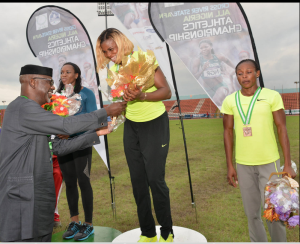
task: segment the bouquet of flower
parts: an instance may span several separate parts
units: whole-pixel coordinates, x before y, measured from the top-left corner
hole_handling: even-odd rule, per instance
[[[109,101],[112,102],[121,102],[125,100],[123,100],[124,90],[128,88],[129,84],[124,84],[122,85],[113,85],[112,84],[111,89],[109,96],[108,93],[104,93]],[[108,129],[111,133],[111,131],[115,131],[118,127],[120,125],[125,122],[126,119],[123,113],[117,117],[113,117],[112,122],[108,124]]]
[[[131,89],[138,88],[144,91],[148,89],[154,85],[154,77],[155,71],[159,64],[155,64],[156,58],[152,50],[148,50],[146,55],[138,46],[138,61],[132,56],[124,56],[122,59],[122,65],[117,72],[112,71],[108,69],[108,74],[109,78],[106,80],[112,91],[107,95],[108,100],[112,102],[119,102],[123,101],[123,97],[125,89]],[[121,115],[117,118],[113,118],[111,125],[112,129],[111,130],[115,131],[118,126],[125,121],[125,115]]]
[[[50,111],[54,114],[56,114],[63,117],[67,117],[71,115],[73,115],[79,111],[81,104],[81,97],[79,94],[75,94],[73,91],[73,87],[71,84],[67,84],[66,86],[65,84],[65,90],[60,94],[53,94],[51,98],[51,102],[43,104],[42,106],[45,110]]]
[[[270,221],[276,221],[280,220],[284,222],[288,228],[292,228],[298,225],[299,227],[299,193],[298,189],[299,185],[296,181],[291,178],[287,176],[282,177],[284,178],[279,178],[271,181],[269,180],[266,185],[265,190],[265,198],[264,213],[263,217]],[[270,179],[271,177],[274,173],[271,173]]]
[[[154,85],[154,77],[155,71],[159,64],[155,64],[156,58],[153,51],[148,50],[146,55],[138,46],[138,61],[132,56],[124,56],[122,59],[122,65],[119,70],[120,71],[114,72],[108,69],[108,76],[111,78],[106,79],[109,86],[114,90],[118,88],[123,85],[127,84],[130,88],[137,87],[144,91],[148,89]]]

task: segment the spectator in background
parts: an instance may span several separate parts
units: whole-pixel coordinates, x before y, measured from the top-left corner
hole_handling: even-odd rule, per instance
[[[69,154],[62,156],[58,156],[58,160],[65,182],[67,199],[70,212],[71,220],[67,230],[63,235],[63,239],[85,240],[94,232],[92,221],[93,213],[93,192],[90,180],[90,175],[92,159],[92,145],[82,150],[75,151]],[[67,62],[62,66],[60,84],[57,92],[61,93],[66,84],[72,84],[74,87],[74,92],[81,95],[81,107],[78,113],[74,115],[74,117],[97,110],[95,94],[89,89],[82,86],[81,75],[81,70],[75,63]],[[77,182],[80,188],[82,201],[85,217],[85,221],[81,226],[81,221],[79,221],[79,215],[78,204],[79,196]],[[57,135],[62,139],[67,137],[63,135]],[[71,138],[79,135],[78,133],[70,136]]]

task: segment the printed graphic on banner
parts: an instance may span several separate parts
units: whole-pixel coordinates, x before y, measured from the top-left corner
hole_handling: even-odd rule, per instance
[[[43,14],[42,14],[38,16],[36,16],[36,31],[43,29],[48,27],[48,24],[47,13]]]
[[[169,44],[184,63],[197,81],[202,87],[217,106],[221,108],[222,103],[226,96],[241,88],[236,77],[234,68],[239,61],[249,58],[254,59],[254,54],[246,22],[237,4],[235,3],[183,3],[179,5],[167,5],[164,3],[151,3],[151,18],[156,29],[165,41]]]
[[[84,29],[77,19],[72,15],[62,9],[54,7],[45,7],[34,13],[28,25],[27,34],[28,41],[32,50],[44,66],[53,68],[53,79],[57,90],[60,80],[60,73],[62,65],[67,62],[72,62],[78,65],[81,71],[82,79],[82,85],[92,90],[96,97],[97,107],[100,108],[100,103],[93,56],[91,45]]]
[[[122,23],[129,31],[138,42],[143,51],[150,50],[154,51],[155,55],[162,70],[165,76],[171,87],[173,87],[172,78],[168,56],[166,48],[166,44],[160,39],[153,28],[149,19],[148,10],[149,2],[140,2],[136,3],[110,3],[111,10],[114,14]]]
[[[58,25],[56,24],[60,23],[60,14],[55,11],[52,11],[49,17],[49,22],[53,25]]]
[[[72,62],[78,65],[81,71],[82,81],[82,86],[86,87],[94,92],[98,109],[100,108],[100,103],[95,66],[95,61],[90,41],[87,32],[77,18],[70,12],[62,8],[51,6],[44,6],[33,13],[27,25],[27,40],[30,47],[35,56],[40,60],[43,66],[49,67],[53,68],[53,79],[57,90],[60,82],[60,77],[61,67],[67,62]],[[108,168],[107,158],[107,154],[105,146],[104,136],[100,136],[100,144],[94,146],[94,147]]]

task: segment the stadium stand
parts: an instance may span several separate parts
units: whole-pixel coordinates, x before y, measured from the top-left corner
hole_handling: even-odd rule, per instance
[[[202,118],[206,117],[206,113],[209,113],[210,117],[215,117],[219,115],[219,111],[216,105],[212,102],[210,98],[204,98],[200,99],[189,99],[180,101],[181,111],[183,118]],[[299,114],[299,93],[285,93],[281,94],[286,112],[287,115],[290,109],[292,110],[292,114]],[[166,107],[166,111],[167,111],[170,119],[179,119],[179,111],[176,100],[163,101]]]
[[[297,92],[293,93],[285,93],[281,94],[282,98],[284,102],[284,106],[286,110],[291,109],[289,108],[294,109],[299,109],[299,93],[295,93]]]
[[[192,99],[180,100],[181,112],[183,118],[206,118],[206,114],[209,113],[209,117],[211,118],[220,116],[220,113],[216,105],[212,102],[210,98],[202,98],[200,99]],[[281,94],[284,104],[285,112],[288,116],[290,109],[294,116],[295,114],[299,115],[300,109],[299,103],[300,101],[299,96],[299,92],[292,93],[283,93]],[[167,110],[170,119],[179,119],[179,111],[176,100],[167,100],[163,102]],[[0,109],[0,127],[2,124],[3,118],[5,113],[5,109]],[[108,106],[107,104],[103,107]]]

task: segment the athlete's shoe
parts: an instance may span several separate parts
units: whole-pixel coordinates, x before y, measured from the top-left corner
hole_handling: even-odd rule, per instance
[[[91,235],[95,232],[94,231],[93,225],[90,225],[86,223],[84,223],[81,228],[79,232],[74,236],[74,240],[79,241],[85,240]]]
[[[165,240],[161,235],[159,241],[160,242],[173,242],[173,234],[169,234],[168,238]]]
[[[68,227],[66,232],[63,234],[63,238],[66,239],[71,239],[80,231],[81,227],[81,221],[78,222],[80,223],[78,223],[74,221],[70,223]]]
[[[157,236],[151,237],[151,238],[141,235],[139,241],[137,242],[157,242]]]

